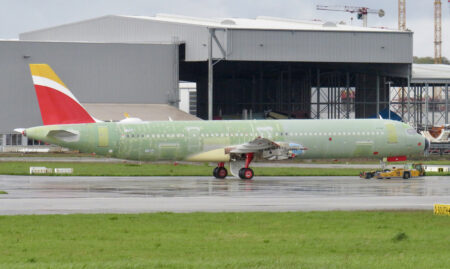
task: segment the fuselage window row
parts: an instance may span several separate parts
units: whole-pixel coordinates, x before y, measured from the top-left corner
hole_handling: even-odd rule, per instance
[[[275,133],[274,136],[334,136],[344,136],[379,135],[384,135],[384,132],[375,131],[377,132],[342,132],[324,133],[320,132],[308,133]],[[253,137],[272,137],[271,133],[267,135],[260,133],[224,133],[214,133],[210,134],[206,133],[204,134],[200,134],[201,137],[226,137],[230,136],[239,137],[245,136],[246,137],[250,136]],[[176,134],[151,134],[151,138],[166,138],[185,137],[185,135],[181,133]],[[128,138],[146,138],[144,137],[150,138],[150,134],[144,135],[146,134],[126,134],[125,137]],[[191,136],[196,137],[196,133]]]

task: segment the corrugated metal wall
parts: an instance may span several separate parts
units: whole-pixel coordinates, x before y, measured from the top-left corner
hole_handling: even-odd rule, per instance
[[[244,30],[230,30],[228,39],[229,45],[227,46],[233,50],[227,59],[232,60],[263,61],[289,61],[312,62],[339,62],[362,63],[412,63],[412,33],[407,32],[401,33],[379,32],[355,32],[309,31],[266,31]]]
[[[8,132],[18,127],[26,127],[38,125],[42,123],[29,70],[28,63],[48,63],[82,103],[137,103],[165,104],[178,98],[178,61],[177,56],[178,46],[174,45],[152,44],[102,44],[80,43],[40,42],[0,41],[0,94],[0,132]]]

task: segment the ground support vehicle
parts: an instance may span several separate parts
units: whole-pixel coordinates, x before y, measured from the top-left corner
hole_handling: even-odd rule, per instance
[[[405,164],[404,167],[400,168],[393,167],[392,169],[384,168],[377,170],[365,171],[360,173],[361,178],[369,179],[373,178],[382,179],[399,178],[408,179],[414,177],[425,176],[425,170],[422,164]]]

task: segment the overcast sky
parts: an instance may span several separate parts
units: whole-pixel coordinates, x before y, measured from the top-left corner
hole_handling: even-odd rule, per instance
[[[254,18],[258,16],[267,16],[282,17],[307,20],[317,19],[338,22],[343,21],[349,24],[362,25],[361,21],[356,19],[354,14],[342,12],[319,11],[315,9],[316,4],[327,5],[342,5],[363,6],[375,9],[383,9],[386,13],[386,17],[380,18],[376,15],[369,15],[368,24],[372,27],[380,27],[397,28],[397,0],[279,0],[127,0],[0,0],[0,39],[17,39],[19,33],[110,14],[152,16],[158,13],[168,13],[191,16],[210,17],[233,17]],[[406,0],[407,19],[407,28],[414,31],[414,56],[434,56],[433,42],[434,38],[434,11],[433,0]],[[442,0],[442,37],[443,41],[442,50],[443,55],[450,59],[450,3],[446,0]]]

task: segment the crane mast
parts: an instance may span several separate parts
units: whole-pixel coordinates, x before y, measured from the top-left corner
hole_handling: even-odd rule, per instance
[[[402,31],[405,31],[406,29],[406,0],[398,0],[398,29]]]
[[[435,0],[434,5],[434,63],[437,64],[441,64],[442,62],[442,54],[441,50],[442,48],[442,35],[441,28],[442,24],[441,23],[441,16],[442,18],[441,11],[441,1],[439,0]]]

